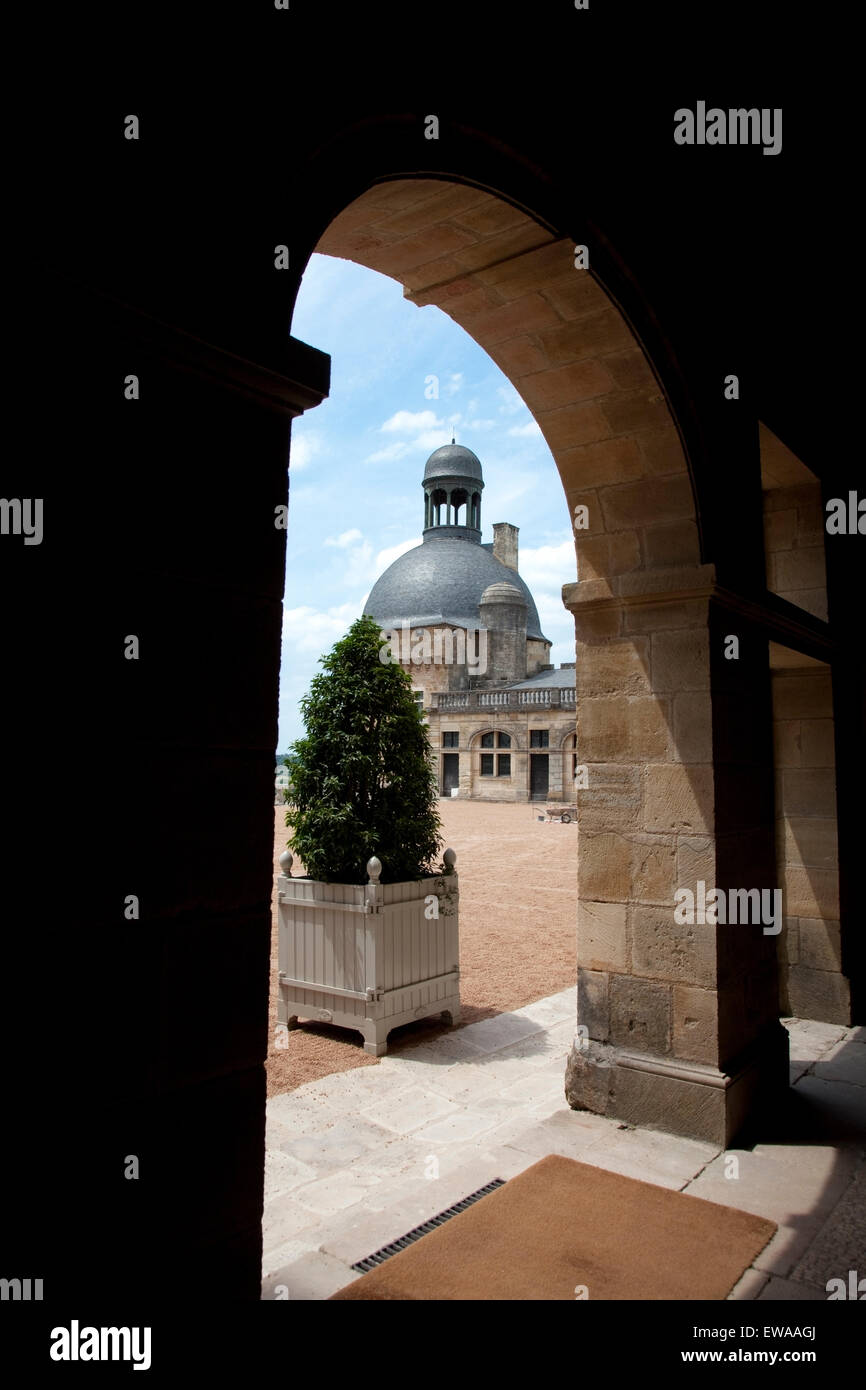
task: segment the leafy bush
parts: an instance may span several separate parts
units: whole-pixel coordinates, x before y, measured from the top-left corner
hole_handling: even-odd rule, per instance
[[[325,672],[314,677],[309,694],[300,702],[307,734],[294,744],[286,761],[291,770],[292,793],[286,823],[294,832],[287,843],[301,858],[310,878],[324,882],[366,883],[366,862],[374,855],[381,859],[383,882],[413,880],[431,873],[441,842],[437,784],[422,713],[413,700],[411,679],[399,664],[379,660],[383,641],[379,624],[367,614],[355,622],[347,633],[321,661]]]

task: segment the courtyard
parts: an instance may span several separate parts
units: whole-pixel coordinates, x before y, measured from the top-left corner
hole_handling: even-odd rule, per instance
[[[442,801],[444,842],[457,850],[460,881],[461,1024],[452,1029],[435,1017],[394,1031],[381,1060],[365,1055],[360,1034],[310,1022],[289,1033],[287,1049],[276,1048],[276,899],[274,921],[263,1238],[263,1299],[324,1300],[361,1277],[357,1265],[498,1179],[507,1183],[550,1154],[768,1218],[779,1228],[728,1294],[730,1300],[825,1301],[832,1281],[864,1267],[863,1187],[866,1177],[866,1029],[788,1018],[791,1088],[778,1115],[766,1116],[732,1149],[570,1108],[563,1095],[566,1064],[575,1034],[577,828],[548,821],[539,805]],[[274,874],[286,842],[285,810],[275,809]]]
[[[727,1295],[730,1300],[825,1301],[866,1259],[863,1191],[866,1175],[866,1029],[786,1019],[791,1045],[791,1088],[778,1115],[763,1117],[751,1139],[729,1149],[571,1109],[563,1097],[566,1057],[574,1035],[575,994],[573,986],[522,1008],[489,1017],[454,1032],[447,1030],[420,1047],[392,1051],[363,1073],[347,1069],[268,1100],[262,1297],[266,1299],[325,1300],[360,1277],[356,1265],[492,1182],[516,1177],[551,1153],[647,1183],[768,1218],[779,1228]]]
[[[525,1006],[572,986],[576,975],[577,826],[546,821],[543,808],[533,804],[463,802],[445,798],[439,802],[444,844],[456,849],[460,894],[460,954],[462,1019],[457,1034],[467,1026]],[[268,1070],[268,1096],[278,1095],[321,1077],[352,1068],[378,1065],[363,1051],[361,1034],[309,1021],[290,1034],[288,1050],[277,1047],[277,902],[273,897]],[[389,1040],[389,1053],[400,1053],[444,1032],[440,1021],[432,1018],[394,1031]],[[279,874],[279,857],[286,847],[285,807],[275,807],[274,875]]]

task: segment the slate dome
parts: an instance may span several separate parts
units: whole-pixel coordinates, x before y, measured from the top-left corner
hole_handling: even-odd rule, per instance
[[[544,640],[535,603],[522,576],[492,556],[492,547],[464,539],[438,534],[426,538],[421,545],[399,557],[376,581],[364,607],[364,612],[371,615],[386,629],[407,620],[413,627],[445,622],[466,628],[480,627],[479,606],[484,593],[490,586],[504,583],[517,588],[527,602],[527,637]]]
[[[451,443],[436,449],[427,460],[424,473],[424,482],[440,477],[460,477],[471,478],[483,483],[482,463],[473,452],[464,446]]]
[[[423,543],[399,557],[376,581],[363,608],[386,630],[407,623],[414,627],[449,624],[471,630],[481,626],[480,605],[487,591],[493,602],[514,601],[516,591],[527,603],[527,638],[548,641],[541,631],[537,610],[530,590],[516,569],[496,558],[493,543],[481,544],[480,510],[476,508],[472,526],[441,522],[439,510],[426,506]],[[471,450],[453,442],[437,448],[427,460],[422,481],[426,504],[437,492],[436,479],[453,480],[453,486],[443,490],[447,498],[446,519],[451,515],[451,497],[461,493],[466,506],[464,483],[473,482],[472,493],[478,498],[484,486],[481,462]]]

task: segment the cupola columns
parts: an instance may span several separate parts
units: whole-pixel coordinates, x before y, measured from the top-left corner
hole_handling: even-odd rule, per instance
[[[447,529],[467,539],[481,543],[481,495],[484,485],[480,461],[471,450],[455,444],[451,443],[435,450],[427,461],[423,481],[425,497],[424,526],[425,534]]]

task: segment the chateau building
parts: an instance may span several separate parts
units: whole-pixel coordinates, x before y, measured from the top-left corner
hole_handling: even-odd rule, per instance
[[[575,664],[554,668],[548,661],[551,643],[541,630],[535,602],[518,569],[518,527],[506,522],[493,525],[494,541],[482,544],[481,497],[484,486],[482,465],[472,450],[452,442],[432,452],[423,471],[424,525],[422,544],[398,558],[375,583],[364,609],[380,623],[389,641],[390,655],[410,672],[417,701],[425,712],[442,795],[489,800],[571,800],[577,757],[575,746]]]

